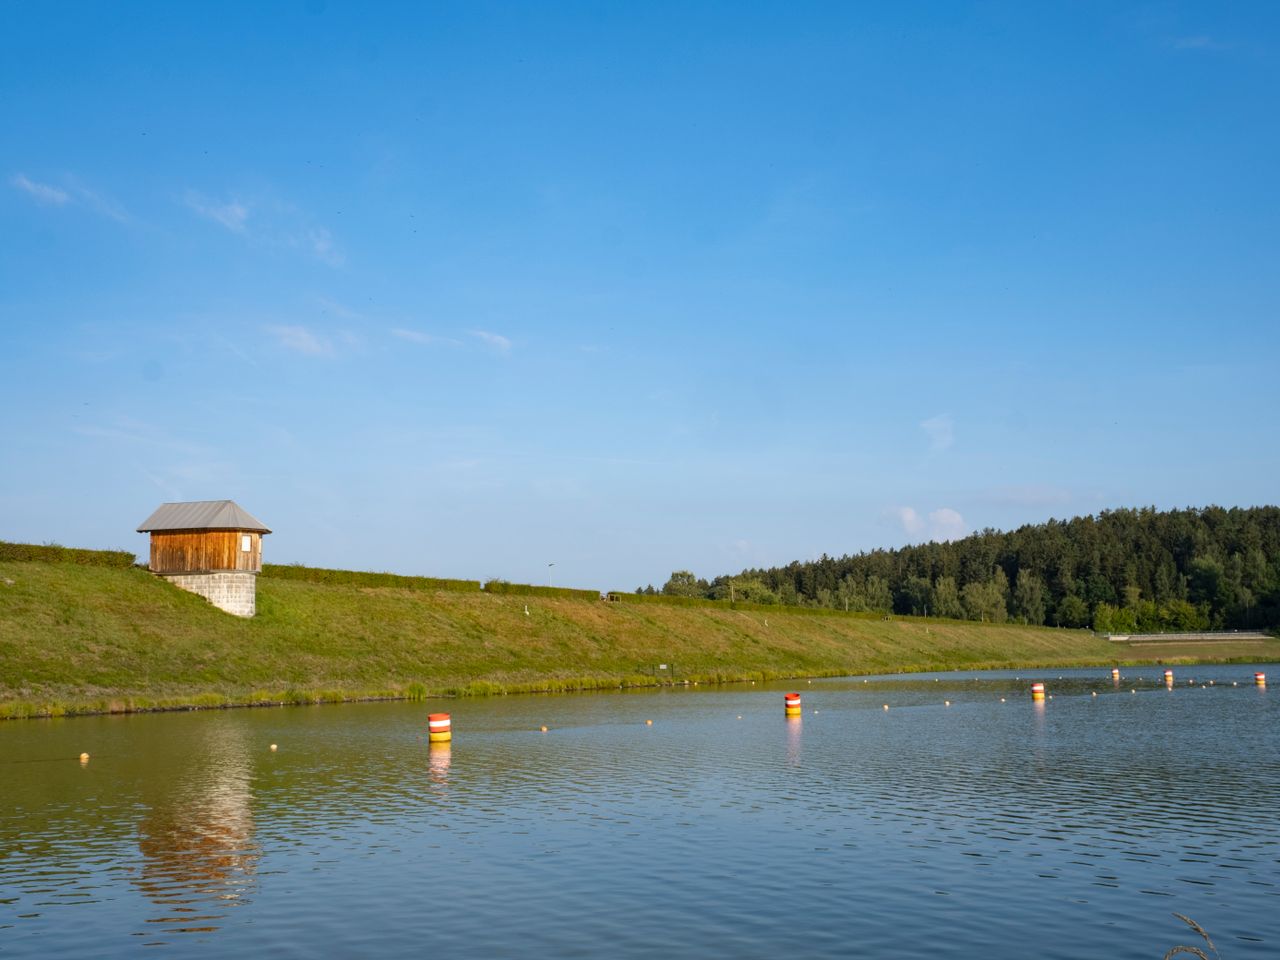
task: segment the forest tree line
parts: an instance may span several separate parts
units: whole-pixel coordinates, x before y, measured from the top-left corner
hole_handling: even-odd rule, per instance
[[[1124,633],[1263,628],[1280,626],[1280,506],[1252,508],[1122,509],[1084,517],[1024,526],[1008,533],[987,529],[961,539],[815,560],[703,579],[688,571],[675,571],[660,591],[650,586],[636,592],[771,604],[782,604],[999,622],[1012,621]]]

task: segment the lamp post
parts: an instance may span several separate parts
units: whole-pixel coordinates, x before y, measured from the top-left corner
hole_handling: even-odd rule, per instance
[[[549,562],[547,566],[548,566],[548,587],[551,587],[552,583],[552,569],[555,565],[554,562]]]

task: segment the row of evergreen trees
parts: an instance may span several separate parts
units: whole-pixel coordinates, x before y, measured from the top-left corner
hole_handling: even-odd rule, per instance
[[[1007,620],[1130,633],[1280,626],[1280,507],[1210,508],[1183,510],[1124,509],[1063,521],[1054,520],[1004,533],[988,529],[951,543],[932,543],[806,562],[703,580],[686,571],[676,571],[660,592],[671,595],[924,615],[999,622]],[[659,592],[650,586],[637,592]]]

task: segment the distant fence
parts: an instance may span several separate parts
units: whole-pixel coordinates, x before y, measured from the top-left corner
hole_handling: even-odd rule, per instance
[[[120,569],[134,566],[137,562],[136,554],[123,550],[97,550],[64,547],[56,544],[35,545],[0,541],[0,561],[59,563],[107,567]]]
[[[477,592],[481,590],[481,582],[474,580],[462,580],[400,575],[390,573],[355,571],[310,567],[291,564],[263,564],[262,577],[322,584],[373,587],[388,587],[415,590],[439,590],[455,592]]]
[[[1221,631],[1139,634],[1107,634],[1107,639],[1114,643],[1142,644],[1147,643],[1194,642],[1250,641],[1271,639],[1270,635],[1261,631],[1245,630],[1243,631]]]

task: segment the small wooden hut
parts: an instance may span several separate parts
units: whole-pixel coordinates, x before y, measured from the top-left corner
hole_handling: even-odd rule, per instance
[[[164,503],[137,528],[138,532],[150,534],[150,570],[182,588],[200,594],[225,611],[242,616],[253,616],[256,611],[256,577],[262,567],[262,536],[272,531],[231,500]]]

